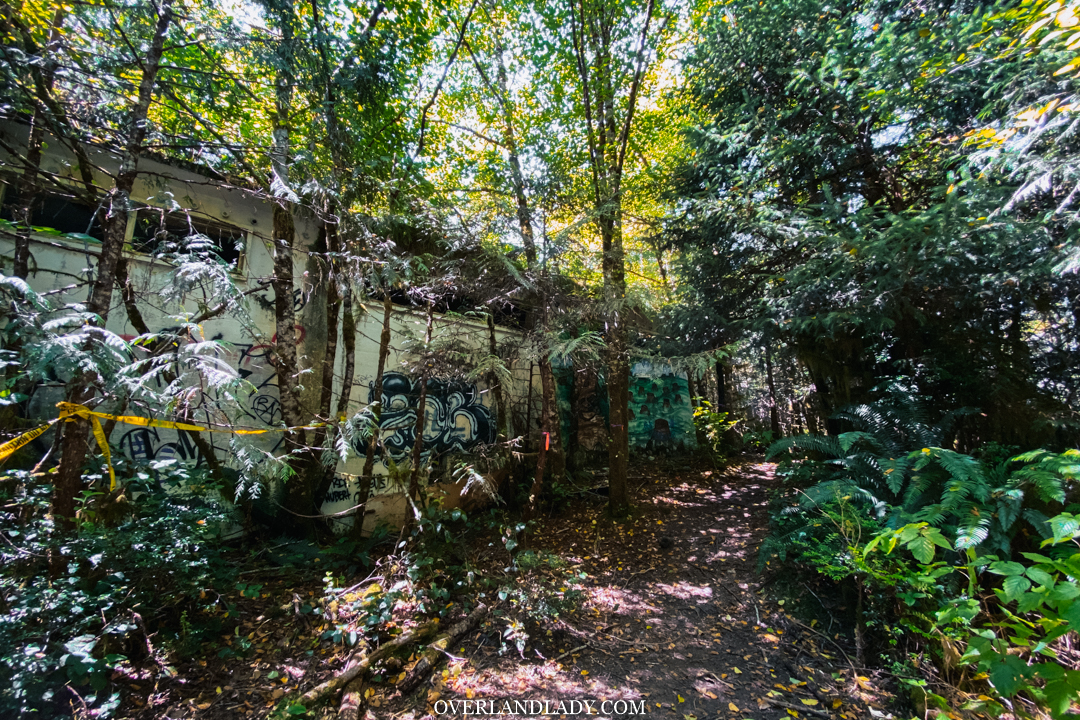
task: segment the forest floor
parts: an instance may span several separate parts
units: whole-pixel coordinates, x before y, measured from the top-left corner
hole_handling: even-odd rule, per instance
[[[606,496],[589,493],[574,499],[555,517],[545,518],[524,545],[562,568],[562,575],[520,572],[518,603],[504,602],[509,611],[495,614],[448,652],[449,658],[419,689],[404,697],[393,688],[409,665],[381,672],[366,688],[368,720],[411,720],[493,714],[507,701],[546,703],[544,713],[618,718],[632,714],[667,720],[891,717],[886,709],[894,698],[879,688],[886,683],[854,665],[851,644],[826,618],[844,616],[841,599],[819,596],[808,586],[758,572],[757,550],[767,531],[769,491],[775,484],[772,465],[747,457],[717,470],[674,461],[639,464],[632,471],[635,512],[630,520],[615,524],[605,516]],[[349,651],[319,637],[328,625],[307,621],[286,623],[292,613],[273,618],[266,608],[314,601],[324,590],[316,577],[309,576],[307,588],[294,579],[263,583],[252,599],[236,599],[237,626],[224,646],[246,650],[238,657],[209,657],[179,668],[177,676],[134,684],[124,704],[126,716],[142,718],[200,718],[265,717],[291,693],[305,691],[341,670]],[[578,579],[579,602],[566,612],[537,611],[544,598],[565,597],[570,586],[561,584],[570,573]],[[497,541],[475,546],[474,561],[504,566],[509,556]]]

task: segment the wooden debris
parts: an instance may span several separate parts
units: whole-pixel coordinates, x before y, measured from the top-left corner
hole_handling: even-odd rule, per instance
[[[469,615],[440,636],[425,650],[423,655],[413,668],[410,673],[398,686],[400,691],[403,695],[409,693],[419,685],[444,657],[446,649],[456,644],[488,613],[489,609],[486,605],[480,603]]]
[[[420,641],[434,633],[438,626],[438,620],[433,620],[381,645],[378,649],[371,653],[362,656],[354,662],[350,662],[342,673],[310,690],[301,697],[299,702],[307,707],[312,707],[320,703],[369,669],[376,662],[392,654],[406,645]]]

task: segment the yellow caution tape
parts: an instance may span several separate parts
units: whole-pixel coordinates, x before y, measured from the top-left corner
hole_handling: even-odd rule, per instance
[[[246,435],[255,435],[304,429],[317,429],[326,425],[311,425],[288,428],[256,429],[237,429],[213,428],[181,422],[151,419],[135,416],[123,416],[98,412],[79,404],[64,402],[58,402],[57,406],[59,410],[59,417],[0,445],[0,464],[22,447],[41,435],[59,421],[69,421],[74,417],[81,417],[91,421],[93,433],[107,465],[110,476],[110,492],[116,489],[116,478],[111,462],[111,455],[106,437],[100,419],[106,419],[133,425],[199,432],[219,432]]]
[[[60,419],[58,418],[31,430],[7,442],[0,446],[0,462],[4,461],[22,447],[41,435],[54,425]]]

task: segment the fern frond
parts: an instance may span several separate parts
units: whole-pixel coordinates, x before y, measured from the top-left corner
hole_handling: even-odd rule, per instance
[[[815,452],[833,458],[840,458],[844,456],[844,451],[836,437],[832,436],[806,435],[797,435],[783,438],[770,445],[765,458],[770,459],[783,452],[794,449],[806,452]]]
[[[970,504],[960,515],[960,523],[957,529],[957,534],[955,546],[958,550],[976,547],[985,541],[989,535],[991,519],[990,512],[981,511],[975,504]]]

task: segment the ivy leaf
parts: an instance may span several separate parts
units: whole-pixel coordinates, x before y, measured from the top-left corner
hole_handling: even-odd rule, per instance
[[[1023,686],[1027,669],[1023,661],[1013,655],[1003,655],[1003,662],[997,663],[989,670],[990,679],[996,689],[1005,697],[1010,697],[1016,694]]]
[[[1014,575],[1007,578],[1003,585],[1004,594],[1007,601],[1013,601],[1023,593],[1030,589],[1031,583],[1028,579],[1020,575]]]
[[[1009,576],[1014,576],[1023,575],[1025,571],[1024,566],[1019,563],[1009,561],[1009,562],[998,561],[990,564],[989,572],[1000,575]]]
[[[1046,587],[1052,587],[1054,583],[1053,577],[1047,572],[1037,567],[1032,567],[1025,570],[1026,574],[1036,585]]]
[[[911,551],[914,557],[921,563],[926,564],[932,562],[935,552],[935,546],[930,538],[923,536],[919,536],[907,544],[907,548]]]

